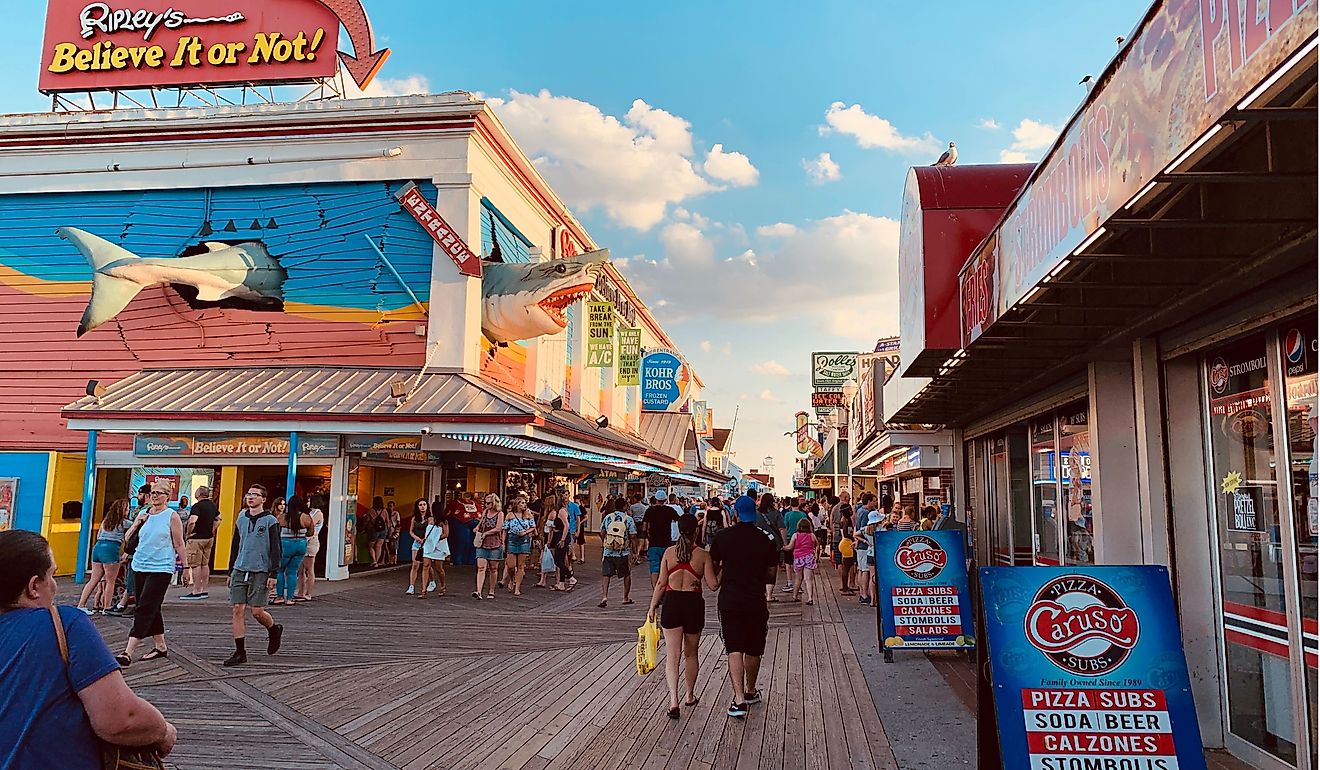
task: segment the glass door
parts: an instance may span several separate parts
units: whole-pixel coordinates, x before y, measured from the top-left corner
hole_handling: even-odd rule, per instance
[[[1294,629],[1298,616],[1296,583],[1289,579],[1296,567],[1290,500],[1281,495],[1278,469],[1287,467],[1276,438],[1275,406],[1280,397],[1275,334],[1257,334],[1208,351],[1202,363],[1206,398],[1206,441],[1211,467],[1212,498],[1218,541],[1217,557],[1224,642],[1224,677],[1227,728],[1232,737],[1290,767],[1309,768],[1308,758],[1300,755],[1298,746],[1305,731],[1299,670],[1300,637]]]
[[[1060,539],[1058,509],[1058,455],[1055,438],[1055,422],[1051,415],[1032,423],[1030,437],[1031,492],[1033,511],[1033,527],[1034,563],[1038,565],[1055,566],[1059,565]]]
[[[1084,402],[1061,412],[1058,420],[1059,430],[1058,448],[1061,490],[1060,496],[1066,535],[1064,543],[1064,564],[1094,564],[1093,536],[1095,516],[1091,486],[1093,455],[1090,451],[1088,403]]]

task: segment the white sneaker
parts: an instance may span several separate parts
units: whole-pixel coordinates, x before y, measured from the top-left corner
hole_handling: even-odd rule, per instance
[[[414,595],[415,591],[414,586],[410,585],[406,591],[406,595]]]
[[[78,607],[78,609],[86,615],[91,616],[95,614],[95,610],[90,609],[83,607]]]
[[[428,593],[433,592],[437,590],[437,583],[434,581],[430,581],[427,589]]]

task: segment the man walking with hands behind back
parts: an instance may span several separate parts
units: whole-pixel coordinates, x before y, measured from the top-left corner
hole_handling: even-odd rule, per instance
[[[267,492],[264,486],[253,483],[245,494],[245,510],[236,523],[234,550],[236,554],[229,578],[230,595],[232,607],[232,627],[235,651],[222,665],[229,667],[247,663],[245,643],[245,614],[249,611],[254,619],[268,630],[268,655],[274,655],[281,646],[283,629],[264,608],[270,592],[275,588],[276,580],[273,573],[280,561],[282,550],[278,520],[266,508]]]
[[[764,653],[768,632],[768,611],[765,588],[768,580],[773,588],[779,556],[773,538],[756,526],[757,514],[756,502],[750,497],[742,496],[734,503],[739,522],[735,526],[724,528],[715,537],[709,553],[719,573],[718,611],[726,650],[733,700],[727,711],[729,717],[746,718],[749,704],[761,701],[761,692],[756,687],[761,657]]]

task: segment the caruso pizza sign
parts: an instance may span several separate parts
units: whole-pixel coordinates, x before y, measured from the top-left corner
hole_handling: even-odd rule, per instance
[[[180,86],[210,86],[304,82],[334,76],[340,60],[359,87],[366,87],[390,53],[387,49],[375,50],[371,27],[359,0],[105,0],[48,0],[39,89],[44,93]],[[340,24],[347,30],[355,55],[338,52]]]

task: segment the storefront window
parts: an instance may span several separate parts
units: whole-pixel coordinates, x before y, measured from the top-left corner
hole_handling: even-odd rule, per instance
[[[1062,509],[1066,525],[1065,536],[1065,564],[1093,564],[1095,560],[1093,543],[1095,511],[1092,500],[1092,468],[1093,456],[1090,451],[1088,404],[1083,403],[1062,411],[1059,416],[1059,462]]]
[[[988,512],[994,522],[995,541],[993,545],[996,564],[1016,566],[1032,565],[1031,487],[1027,430],[1023,427],[1009,429],[1004,435],[992,439],[990,463],[990,477],[992,509]]]
[[[1058,456],[1055,444],[1055,425],[1052,416],[1033,423],[1031,431],[1031,450],[1030,454],[1032,498],[1035,528],[1034,535],[1034,561],[1040,565],[1059,565],[1059,534],[1057,508],[1058,488],[1056,469],[1058,465]]]
[[[1287,467],[1300,606],[1304,637],[1305,691],[1313,761],[1318,755],[1316,744],[1316,699],[1315,684],[1317,664],[1317,615],[1320,610],[1317,600],[1317,541],[1320,534],[1320,486],[1320,459],[1316,452],[1317,419],[1320,415],[1317,403],[1317,375],[1316,318],[1312,316],[1285,325],[1278,330],[1286,407],[1286,442],[1288,454]]]
[[[1208,445],[1211,457],[1214,507],[1219,533],[1219,562],[1225,624],[1225,660],[1231,732],[1287,762],[1296,763],[1295,730],[1291,692],[1283,558],[1276,479],[1266,336],[1258,335],[1208,352],[1204,362],[1205,387],[1208,401]]]

